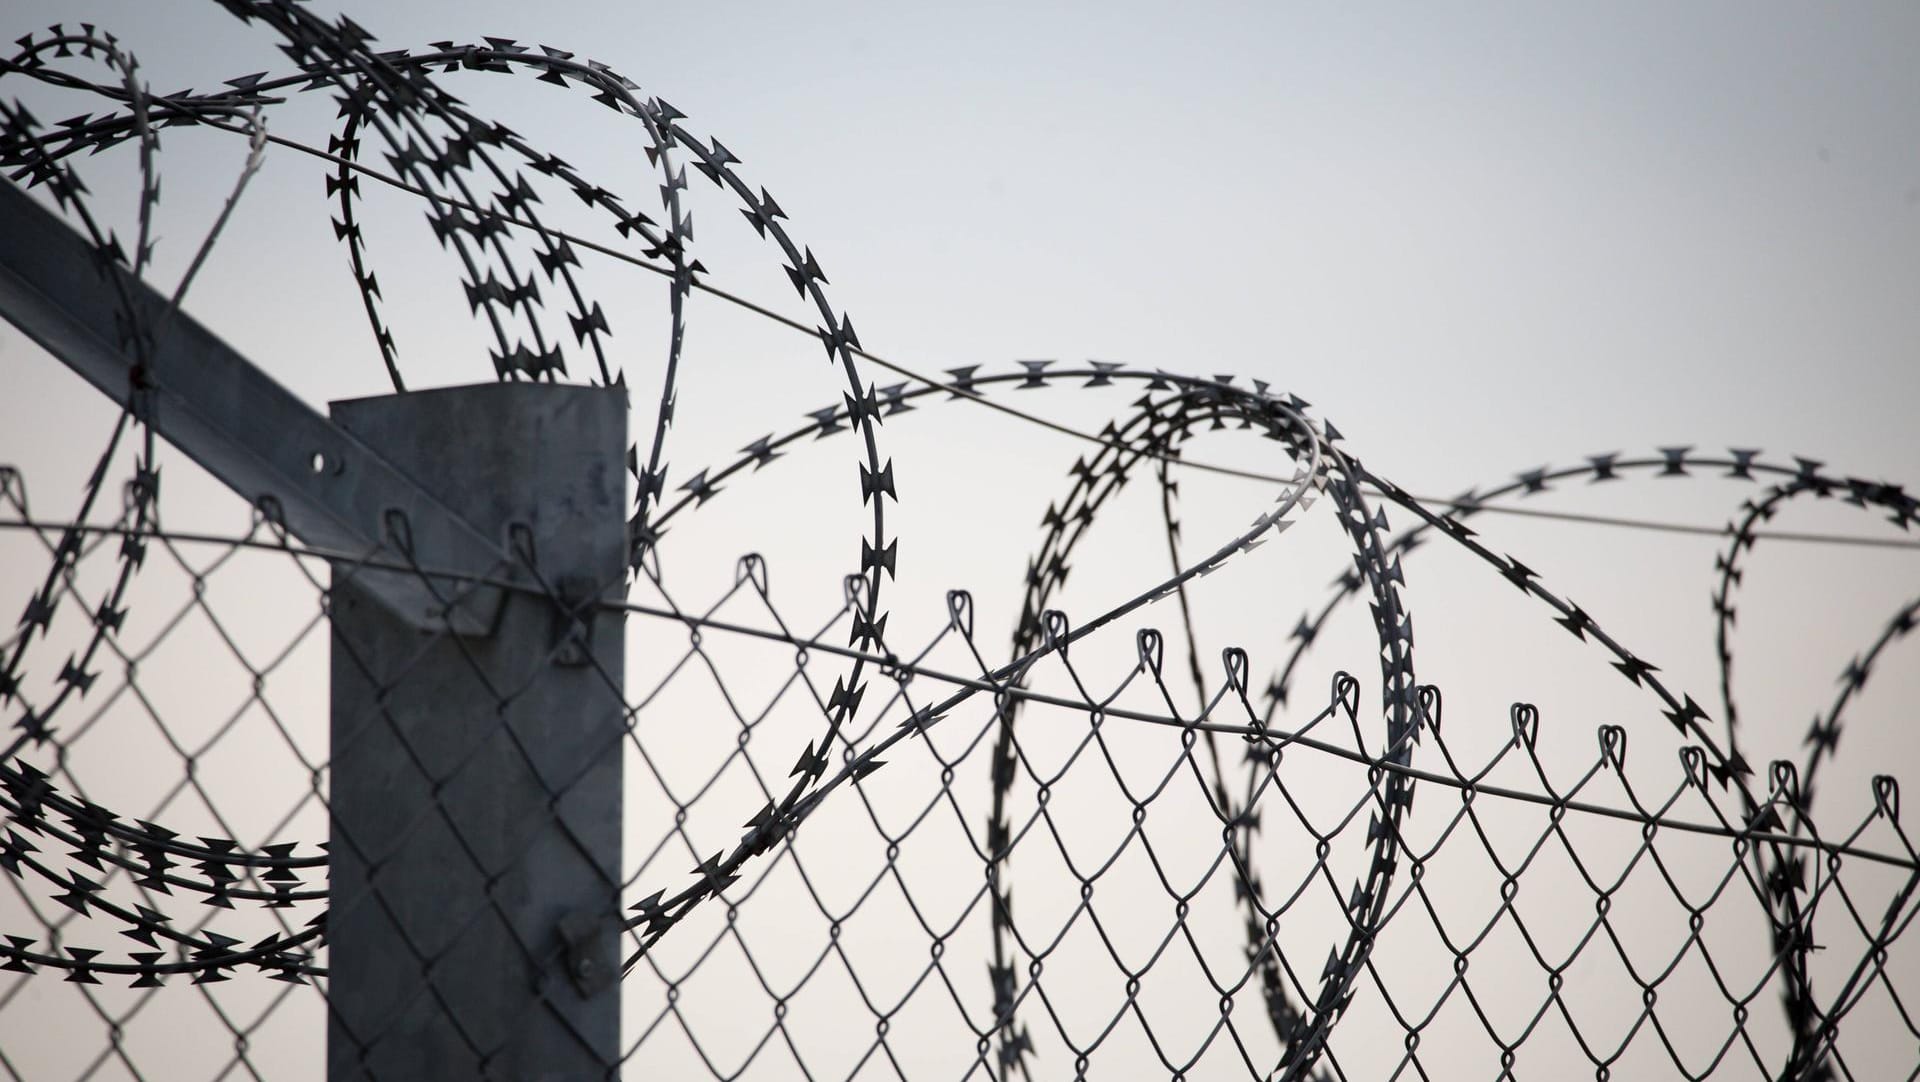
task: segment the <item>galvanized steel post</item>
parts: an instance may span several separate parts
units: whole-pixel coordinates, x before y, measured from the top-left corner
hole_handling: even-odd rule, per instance
[[[490,635],[425,632],[371,597],[367,568],[336,563],[331,593],[333,627],[328,1079],[533,1081],[614,1078],[619,1058],[619,923],[623,625],[618,613],[596,603],[621,597],[626,548],[623,472],[626,404],[620,390],[504,382],[334,403],[332,418],[512,556],[495,574],[513,580]]]

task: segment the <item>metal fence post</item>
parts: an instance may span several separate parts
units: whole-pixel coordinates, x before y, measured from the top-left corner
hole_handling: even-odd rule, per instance
[[[617,613],[593,612],[584,625],[569,622],[565,604],[620,596],[625,554],[623,463],[626,407],[621,390],[506,382],[333,403],[332,418],[509,552],[533,551],[534,569],[513,575],[531,589],[510,591],[490,636],[427,635],[369,597],[378,574],[337,564],[332,591],[329,980],[328,1079],[533,1081],[608,1078],[617,1074],[623,627]]]

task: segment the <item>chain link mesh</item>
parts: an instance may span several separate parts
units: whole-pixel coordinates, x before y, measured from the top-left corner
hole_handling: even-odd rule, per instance
[[[1908,932],[1920,870],[1890,774],[1816,821],[1813,794],[1876,663],[1889,666],[1920,611],[1908,600],[1849,666],[1795,758],[1750,765],[1734,695],[1731,628],[1747,562],[1772,517],[1798,500],[1833,499],[1908,529],[1920,508],[1902,488],[1748,450],[1601,455],[1440,502],[1416,497],[1363,466],[1303,400],[1260,383],[1036,360],[873,384],[852,321],[827,304],[821,267],[729,150],[604,65],[502,39],[379,51],[365,29],[282,2],[220,5],[277,33],[296,71],[236,78],[215,94],[154,95],[116,39],[88,25],[23,37],[0,76],[91,96],[108,111],[46,126],[18,101],[0,104],[0,167],[61,209],[127,316],[113,330],[129,376],[74,511],[49,514],[20,469],[0,469],[0,584],[23,615],[1,641],[0,1074],[11,1079],[422,1077],[452,1056],[478,1077],[902,1078],[1912,1077],[1920,1038],[1902,997],[1919,972]],[[604,216],[670,284],[671,350],[651,441],[633,445],[620,582],[550,576],[552,539],[509,528],[492,567],[443,567],[394,513],[356,550],[312,544],[287,524],[291,491],[235,497],[163,447],[152,364],[223,215],[157,321],[128,298],[149,275],[159,129],[191,125],[239,133],[252,149],[229,209],[269,143],[264,111],[304,89],[335,93],[343,125],[321,157],[361,301],[396,393],[407,390],[358,213],[362,139],[384,146],[390,182],[421,196],[494,340],[494,374],[507,383],[557,382],[575,349],[600,386],[626,387],[608,356],[609,319],[573,275],[586,239],[542,225],[530,174]],[[1095,436],[1044,515],[1010,642],[976,627],[972,595],[895,599],[894,464],[879,448],[895,416],[946,401],[1008,406],[1006,391],[1046,388],[1140,396]],[[1467,520],[1576,483],[1691,477],[1750,486],[1715,566],[1719,708],[1703,707],[1519,559],[1489,548]],[[824,324],[810,329],[849,386],[842,400],[669,488],[665,459],[688,295],[703,285],[678,156],[735,202]],[[1443,710],[1443,689],[1417,678],[1403,558],[1425,543],[1463,554],[1635,689],[1643,713],[1618,725],[1555,724],[1563,705]],[[749,553],[722,589],[687,591],[660,563],[665,530],[779,458],[841,435],[859,459],[859,561],[829,612],[776,599],[770,561]],[[451,72],[518,74],[580,90],[640,127],[663,180],[661,223],[439,88]],[[1332,520],[1354,563],[1268,656],[1202,655],[1201,581],[1307,518]],[[1176,501],[1188,440],[1224,429],[1265,440],[1275,501],[1219,549],[1184,555]],[[1059,608],[1094,521],[1148,478],[1173,571],[1135,575],[1143,591],[1078,623]],[[93,212],[73,159],[126,144],[141,160],[132,246]],[[1365,605],[1372,659],[1313,688],[1309,656]],[[491,592],[540,635],[455,635],[451,614]],[[367,616],[397,581],[434,598],[427,626],[399,633]],[[522,237],[568,312],[564,332],[544,327],[540,281],[508,236]],[[562,880],[587,904],[528,925],[527,904]],[[548,1034],[565,1063],[517,1059],[530,1033]],[[581,1004],[618,994],[612,1042]],[[615,912],[619,945],[601,973],[595,951]],[[337,793],[386,792],[348,811]],[[347,927],[382,930],[341,951]]]

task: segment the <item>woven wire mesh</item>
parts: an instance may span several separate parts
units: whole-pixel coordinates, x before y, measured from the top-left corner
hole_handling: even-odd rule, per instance
[[[0,1068],[16,1078],[314,1077],[329,1056],[376,1077],[419,1077],[413,1042],[428,1028],[490,1078],[536,1077],[512,1056],[519,1026],[570,1028],[584,990],[567,933],[519,926],[515,892],[540,887],[554,838],[622,916],[618,1053],[578,1040],[597,1077],[1098,1077],[1886,1077],[1916,1071],[1920,1038],[1901,996],[1918,972],[1907,931],[1920,861],[1901,825],[1897,783],[1877,775],[1857,816],[1815,823],[1813,783],[1837,753],[1843,712],[1916,618],[1910,601],[1847,670],[1796,760],[1750,766],[1741,752],[1728,635],[1744,562],[1775,512],[1797,498],[1835,497],[1907,527],[1917,506],[1901,489],[1747,451],[1601,455],[1433,507],[1362,467],[1297,397],[1228,380],[1038,361],[877,386],[858,374],[852,323],[826,307],[813,254],[787,239],[773,198],[736,179],[737,157],[601,66],[508,42],[377,53],[357,25],[319,23],[289,4],[229,4],[281,31],[306,83],[344,91],[340,162],[352,161],[363,126],[389,136],[392,168],[429,192],[441,240],[478,253],[465,284],[474,309],[526,321],[532,344],[501,336],[494,364],[502,380],[554,379],[565,363],[538,330],[535,277],[516,273],[499,238],[535,204],[509,173],[490,203],[461,179],[496,149],[606,210],[671,270],[676,335],[652,449],[632,452],[632,550],[620,600],[546,580],[533,550],[510,542],[494,568],[448,570],[411,549],[403,520],[359,552],[303,544],[269,497],[238,501],[163,448],[137,385],[82,487],[78,510],[49,515],[20,470],[0,474],[0,539],[23,616],[0,648],[7,721]],[[748,223],[782,247],[794,286],[823,310],[819,339],[851,375],[849,395],[668,491],[664,461],[682,297],[695,279],[678,173],[666,166],[665,228],[442,96],[429,76],[449,66],[578,81],[744,202]],[[1010,642],[976,624],[969,593],[893,601],[892,462],[874,450],[881,423],[921,406],[1049,387],[1121,388],[1142,397],[1103,430],[1044,517]],[[1715,590],[1724,726],[1516,558],[1483,547],[1467,518],[1571,482],[1699,475],[1764,486],[1728,527]],[[1493,716],[1444,712],[1442,691],[1416,679],[1401,557],[1429,540],[1467,553],[1642,693],[1643,720],[1594,730],[1521,703]],[[261,77],[216,95],[147,96],[113,41],[90,28],[28,39],[2,72],[75,86],[56,59],[103,57],[133,85],[110,113],[51,129],[9,106],[5,163],[15,181],[49,189],[118,276],[144,272],[153,120],[234,125],[260,145]],[[781,456],[841,434],[861,443],[861,505],[873,520],[836,608],[777,603],[769,561],[747,554],[723,589],[684,594],[658,554],[666,528]],[[1202,656],[1194,598],[1206,578],[1309,514],[1317,500],[1355,561],[1273,654]],[[1223,428],[1267,438],[1293,472],[1270,476],[1282,498],[1219,550],[1183,559],[1173,502],[1188,440]],[[1153,483],[1175,575],[1080,625],[1056,607],[1094,521],[1132,478]],[[336,607],[398,577],[418,581],[450,611],[475,591],[498,590],[560,629],[517,657],[444,629],[371,644]],[[371,908],[401,932],[376,961],[417,976],[392,1005],[330,1001],[330,928]],[[141,239],[129,252],[89,217],[69,157],[129,141],[142,153]],[[563,668],[614,703],[618,721],[558,771],[527,707]],[[596,762],[623,762],[620,866],[600,869],[566,810]],[[399,780],[377,832],[332,810],[333,764],[359,745]],[[1323,630],[1366,604],[1377,656],[1319,689],[1300,685]],[[547,282],[566,280],[572,333],[607,382],[604,313],[572,287],[566,235],[537,232]],[[382,356],[401,384],[344,167],[327,183]],[[478,777],[535,785],[552,816],[503,822],[472,814]],[[466,997],[473,982],[506,970],[536,1006],[507,1025]],[[405,704],[471,698],[480,724],[449,736],[419,733]],[[424,897],[403,853],[426,837],[456,855]],[[587,629],[625,624],[632,651],[600,656]],[[426,117],[453,132],[421,143],[385,131]],[[341,722],[347,685],[372,706]],[[136,358],[164,328],[126,336]]]
[[[1863,821],[1816,833],[1795,769],[1774,767],[1760,806],[1745,808],[1696,748],[1629,756],[1626,730],[1559,731],[1523,705],[1505,719],[1443,719],[1439,693],[1422,688],[1417,753],[1409,764],[1368,739],[1360,682],[1344,675],[1278,719],[1229,654],[1202,702],[1170,671],[1164,641],[1143,632],[1132,665],[1053,652],[1009,678],[977,639],[966,594],[953,594],[945,624],[874,657],[884,672],[830,756],[848,787],[809,806],[802,823],[642,953],[643,922],[629,935],[624,1044],[629,1068],[682,1077],[837,1077],[1128,1071],[1195,1077],[1271,1073],[1345,965],[1337,950],[1371,908],[1365,872],[1379,866],[1387,774],[1419,778],[1421,808],[1388,837],[1395,876],[1317,1073],[1326,1077],[1584,1064],[1615,1075],[1778,1076],[1802,1053],[1839,1078],[1896,1050],[1884,1030],[1836,1024],[1861,1007],[1906,1026],[1898,982],[1914,869],[1889,781]],[[100,630],[97,598],[129,535],[146,543],[138,617],[102,635],[100,675],[46,742],[17,756],[7,777],[9,898],[13,946],[6,1061],[17,1077],[300,1075],[311,1071],[325,1017],[319,848],[278,839],[325,836],[326,748],[315,746],[314,655],[328,648],[325,566],[256,516],[246,533],[221,537],[89,530],[58,588],[80,640]],[[647,646],[629,691],[626,906],[641,917],[740,834],[741,812],[772,800],[835,694],[860,593],[825,618],[796,626],[775,608],[764,563],[746,559],[732,588],[691,608],[644,575],[625,608]],[[6,488],[11,543],[55,555],[67,530],[34,519],[17,473]],[[255,602],[264,583],[311,606],[281,605],[268,635]],[[18,691],[45,714],[64,677]],[[880,768],[871,749],[900,733]],[[148,948],[116,950],[109,929]],[[25,1041],[40,1026],[70,1039]]]

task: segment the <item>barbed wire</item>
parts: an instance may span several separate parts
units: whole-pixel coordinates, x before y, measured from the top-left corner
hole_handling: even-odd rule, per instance
[[[1920,1061],[1893,951],[1913,918],[1920,859],[1900,824],[1898,783],[1876,774],[1864,818],[1836,833],[1813,819],[1814,779],[1836,756],[1845,713],[1920,613],[1908,599],[1845,670],[1794,761],[1749,765],[1733,686],[1735,595],[1760,539],[1912,546],[1907,539],[1775,532],[1764,525],[1799,498],[1836,499],[1909,531],[1920,509],[1903,488],[1749,450],[1603,454],[1435,501],[1368,470],[1304,399],[1260,382],[1038,360],[925,375],[868,353],[768,190],[746,183],[736,154],[607,65],[507,39],[381,51],[365,29],[280,0],[220,0],[221,7],[274,33],[294,70],[231,78],[215,93],[154,94],[117,38],[90,25],[26,35],[0,71],[107,107],[48,127],[18,102],[0,101],[0,170],[50,199],[94,254],[120,315],[113,337],[130,362],[124,405],[69,517],[32,511],[21,470],[0,468],[0,536],[30,542],[46,567],[0,650],[0,701],[14,733],[0,757],[1,865],[13,887],[0,969],[21,976],[0,994],[0,1028],[33,973],[60,974],[106,1027],[108,1048],[74,1073],[88,1077],[109,1059],[142,1077],[124,1033],[171,978],[190,978],[233,1040],[232,1069],[265,1078],[252,1038],[288,1002],[315,1005],[360,1077],[398,1077],[410,1012],[431,1012],[486,1078],[524,1070],[458,999],[462,946],[486,935],[597,1071],[670,1061],[675,1028],[699,1070],[724,1078],[757,1069],[854,1076],[872,1062],[917,1078],[916,1055],[987,1078],[1088,1077],[1098,1057],[1122,1055],[1174,1077],[1334,1078],[1428,1074],[1474,1045],[1508,1078],[1527,1049],[1551,1045],[1560,1068],[1834,1079]],[[366,550],[327,549],[296,538],[274,498],[255,499],[244,533],[177,531],[161,525],[153,353],[269,146],[319,155],[361,309],[394,392],[409,390],[377,276],[358,180],[371,176],[417,196],[491,342],[492,374],[502,382],[559,382],[577,350],[598,386],[627,387],[608,350],[612,322],[577,270],[588,247],[665,276],[669,331],[653,428],[626,455],[634,494],[621,581],[580,584],[550,578],[529,534],[489,570],[435,566],[398,515]],[[979,403],[1092,444],[1044,514],[1004,661],[975,632],[971,594],[948,592],[944,620],[922,639],[888,623],[899,547],[885,511],[899,496],[884,424],[940,401]],[[1600,518],[1512,505],[1566,485],[1708,476],[1764,487],[1723,530],[1712,599],[1723,724],[1540,574],[1466,525],[1481,512]],[[1443,728],[1440,689],[1416,676],[1404,557],[1436,540],[1492,572],[1618,673],[1671,726],[1678,771],[1628,775],[1628,725],[1602,725],[1582,756],[1545,748],[1540,709],[1520,702],[1492,730]],[[775,249],[843,386],[842,399],[667,488],[689,295],[705,289],[804,331],[806,326],[711,286],[693,249],[689,164]],[[562,972],[586,995],[573,941],[551,944],[521,929],[500,884],[530,874],[530,842],[500,843],[441,799],[497,757],[541,786],[563,845],[593,866],[595,845],[563,810],[599,761],[628,758],[654,812],[617,875],[595,866],[592,888],[623,913],[626,1042],[610,1057],[571,1008]],[[683,605],[658,560],[666,529],[745,477],[840,433],[857,445],[861,547],[837,610],[802,633],[774,605],[766,560],[750,555],[717,601]],[[1203,663],[1199,583],[1309,516],[1323,499],[1354,564],[1292,629],[1272,678],[1256,686],[1246,650]],[[658,219],[441,88],[457,72],[522,76],[577,91],[632,122],[659,181]],[[155,247],[161,132],[181,126],[244,134],[248,159],[159,320],[134,301]],[[396,574],[423,584],[443,616],[490,588],[550,609],[562,635],[508,664],[443,626],[393,654],[343,629],[338,607]],[[1169,569],[1078,624],[1057,607],[1094,525],[1144,467],[1151,475]],[[104,717],[136,702],[182,767],[149,811],[88,796],[75,763]],[[200,769],[254,710],[300,764],[272,819],[229,820]],[[289,657],[320,641],[373,698],[317,757],[269,698]],[[223,723],[168,723],[145,673],[165,644],[190,637],[237,664],[251,688]],[[620,720],[561,771],[512,719],[560,667],[575,669],[621,705]],[[374,910],[398,932],[391,950],[420,977],[379,1017],[330,995],[330,928]],[[242,557],[267,561],[318,602],[281,649],[267,652],[208,599]],[[433,794],[384,837],[333,806],[332,759],[376,747]],[[1184,554],[1178,472],[1228,473],[1278,490],[1251,523],[1196,559]],[[1337,671],[1323,707],[1289,702],[1308,655],[1355,598],[1370,607],[1379,716],[1362,706],[1363,679]],[[423,935],[389,861],[428,833],[448,837],[474,898]],[[411,728],[401,707],[445,661],[499,722],[470,747],[443,749]],[[73,162],[132,142],[139,158],[132,252],[94,211]],[[1001,389],[1121,389],[1141,395],[1095,434],[996,400]],[[764,1030],[729,1003],[719,1029],[681,1000],[736,949],[768,1007]],[[686,654],[640,680],[591,645],[603,619],[640,622],[654,651],[683,631]],[[789,985],[772,977],[789,944],[745,932],[748,911],[821,918],[827,942]],[[691,760],[653,720],[712,686],[700,725],[739,731],[717,763]],[[1270,471],[1221,468],[1186,456],[1190,438],[1226,429],[1261,436],[1285,465]],[[313,91],[333,94],[339,126],[324,149],[267,129],[273,108]],[[171,616],[129,624],[156,550],[189,587]],[[621,239],[608,244],[546,225],[537,208],[548,191],[568,191]],[[1872,994],[1884,996],[1908,1043],[1902,1051],[1841,1026]],[[851,815],[882,841],[877,867],[855,871],[826,832]],[[865,925],[926,941],[924,964],[889,949],[858,957],[842,940]],[[212,986],[261,979],[314,989],[310,1002],[280,992],[230,1012]],[[1651,965],[1635,957],[1660,925],[1613,913],[1616,901],[1685,929],[1677,951]],[[1103,647],[1158,601],[1178,609],[1178,633],[1138,627],[1130,650]],[[942,832],[940,864],[972,864],[980,880],[913,865],[905,843]],[[1586,1001],[1572,991],[1579,970],[1619,965],[1618,995]],[[726,655],[778,645],[791,659],[742,679]],[[215,833],[166,826],[183,792],[198,800]],[[1412,993],[1406,971],[1437,961],[1450,972],[1430,998]],[[1592,906],[1525,911],[1523,882]],[[1768,992],[1783,1001],[1782,1037],[1762,1028],[1752,1006]],[[139,951],[67,943],[98,928],[132,939]],[[1454,893],[1492,897],[1491,914],[1450,917]],[[329,842],[278,841],[317,810]],[[855,916],[896,889],[910,916]],[[564,331],[551,327],[540,278],[563,294]],[[1124,828],[1091,852],[1086,839],[1108,818]],[[809,995],[841,1012],[792,1020]],[[951,923],[928,917],[936,897],[960,902]],[[777,669],[790,667],[762,708],[750,701]],[[1163,904],[1171,920],[1112,932]],[[104,981],[124,981],[140,999],[105,1000]],[[1602,837],[1615,822],[1638,831],[1625,848]],[[166,761],[122,768],[164,782]],[[828,971],[844,974],[853,997],[826,990]],[[865,363],[904,377],[871,382]]]

